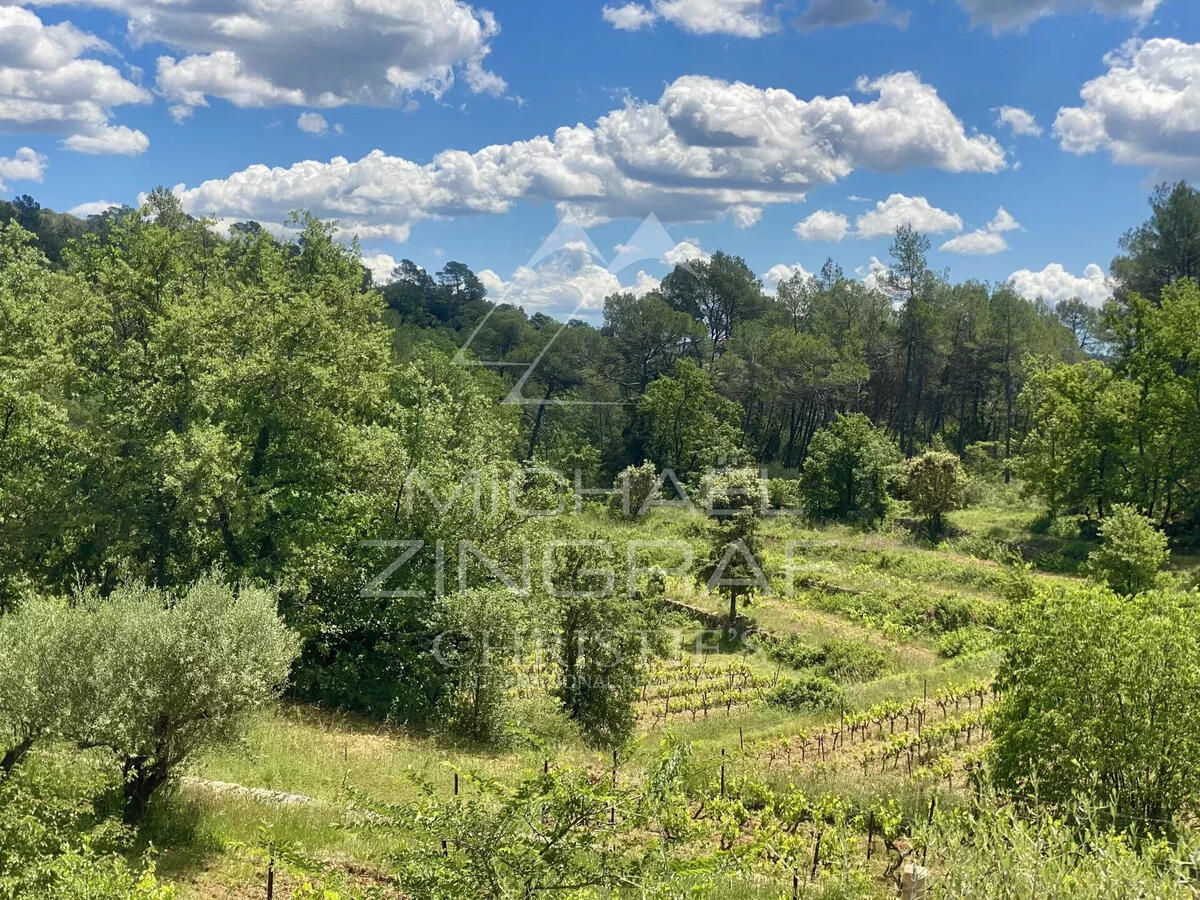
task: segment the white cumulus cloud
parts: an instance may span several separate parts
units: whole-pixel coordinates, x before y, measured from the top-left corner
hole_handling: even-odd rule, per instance
[[[849,228],[849,221],[846,216],[827,210],[817,210],[795,226],[794,231],[800,239],[808,241],[819,241],[838,242],[846,235]]]
[[[28,147],[20,147],[12,157],[0,157],[0,190],[7,190],[7,181],[28,181],[41,182],[47,165],[47,158]]]
[[[393,271],[399,263],[392,255],[382,252],[361,255],[360,261],[371,273],[375,285],[383,285],[389,283]]]
[[[924,233],[960,232],[964,227],[961,217],[933,206],[923,196],[911,197],[896,192],[884,200],[876,203],[876,208],[858,217],[856,224],[856,233],[859,238],[869,239],[893,235],[900,226],[905,225]]]
[[[1009,247],[1003,233],[1022,229],[1018,221],[1001,206],[987,227],[954,237],[942,244],[940,250],[961,255],[992,255],[1007,251]]]
[[[996,172],[1006,167],[1005,154],[993,137],[969,133],[933,88],[911,73],[896,73],[875,80],[861,79],[858,88],[873,97],[857,102],[845,96],[804,100],[783,89],[767,89],[700,76],[684,76],[667,85],[657,102],[630,100],[592,125],[576,124],[527,140],[485,147],[475,152],[445,150],[424,165],[377,150],[354,162],[338,156],[326,162],[307,160],[285,168],[253,165],[226,178],[175,188],[188,209],[202,214],[279,221],[292,209],[305,207],[324,217],[335,218],[365,239],[387,236],[404,241],[413,223],[429,217],[504,213],[521,200],[549,201],[584,226],[618,217],[643,217],[652,212],[665,221],[710,221],[729,216],[742,226],[755,222],[765,204],[796,203],[812,188],[830,184],[860,168],[891,174],[918,167],[954,172]]]
[[[157,88],[173,106],[172,114],[180,120],[215,96],[242,107],[261,107],[285,104],[326,108],[347,104],[402,107],[415,92],[439,96],[461,79],[475,93],[501,94],[507,89],[504,80],[484,67],[499,25],[492,14],[460,0],[228,0],[217,4],[203,0],[90,0],[90,4],[111,10],[125,18],[132,45],[163,45],[170,51],[157,59]]]
[[[1173,38],[1132,41],[1104,58],[1109,71],[1085,84],[1081,90],[1082,106],[1060,108],[1053,129],[1063,149],[1079,155],[1105,149],[1118,164],[1151,166],[1169,175],[1188,176],[1200,175],[1200,43],[1189,44]]]
[[[321,114],[313,112],[304,112],[299,115],[297,121],[297,127],[303,131],[308,133],[317,135],[324,134],[328,129],[328,122]]]
[[[150,143],[143,132],[110,124],[113,107],[151,101],[151,92],[124,77],[113,65],[82,56],[87,53],[114,54],[109,43],[66,22],[46,26],[34,12],[17,6],[0,6],[0,132],[38,132],[60,136],[66,148],[87,153],[140,154]]]
[[[887,293],[886,279],[890,271],[889,267],[873,255],[868,265],[856,267],[855,273],[869,289],[882,291]]]
[[[658,18],[656,13],[644,6],[631,2],[618,7],[604,6],[602,10],[602,18],[620,30],[635,31],[652,25]]]
[[[1043,130],[1032,113],[1022,108],[1010,106],[1001,106],[993,109],[996,114],[996,122],[998,126],[1007,127],[1015,136],[1026,136],[1037,137],[1043,135]]]
[[[617,275],[595,261],[587,245],[575,241],[536,265],[518,267],[507,280],[490,268],[478,272],[492,302],[512,304],[530,313],[540,312],[562,319],[569,317],[596,319],[603,308],[603,300],[613,293],[621,291],[643,294],[658,287],[658,281],[642,271],[638,272],[634,282],[623,285]]]
[[[804,280],[813,276],[801,263],[789,264],[780,263],[773,266],[761,277],[766,294],[777,294],[779,284],[790,279],[796,275],[800,275]]]
[[[1039,272],[1023,269],[1013,272],[1008,281],[1012,288],[1019,294],[1031,300],[1042,299],[1052,304],[1062,300],[1077,298],[1094,307],[1101,307],[1112,295],[1112,284],[1098,264],[1088,264],[1082,276],[1075,276],[1058,263],[1051,263]]]
[[[104,200],[86,202],[79,204],[67,210],[69,214],[82,218],[100,214],[104,212],[108,209],[115,206],[119,207],[121,204],[111,202]]]
[[[605,6],[602,11],[603,18],[619,30],[636,30],[648,26],[661,19],[693,34],[719,34],[756,39],[780,29],[780,19],[770,10],[774,3],[763,0],[651,0],[647,5],[631,2],[618,7]]]

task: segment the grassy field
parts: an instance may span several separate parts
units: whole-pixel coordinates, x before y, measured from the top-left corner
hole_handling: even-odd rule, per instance
[[[1085,557],[1091,541],[1081,533],[1048,533],[1042,510],[1013,493],[950,516],[950,537],[934,546],[901,521],[880,534],[845,528],[814,529],[786,516],[771,520],[766,532],[766,563],[774,589],[744,609],[758,635],[745,642],[719,642],[679,606],[667,613],[673,651],[654,668],[662,684],[646,686],[636,741],[617,763],[620,779],[640,779],[668,733],[692,746],[695,758],[710,761],[713,774],[724,761],[727,778],[795,785],[814,795],[829,789],[853,800],[897,795],[917,811],[934,788],[949,802],[966,789],[962,760],[984,740],[982,732],[957,735],[938,767],[918,767],[887,748],[895,732],[924,727],[961,720],[985,702],[982,694],[961,699],[961,693],[990,682],[996,661],[987,634],[1007,604],[1014,578],[1055,581],[1074,577],[1067,562]],[[353,799],[359,794],[387,802],[413,797],[421,780],[450,795],[457,769],[512,781],[546,763],[608,771],[612,758],[587,748],[549,700],[533,694],[517,702],[515,718],[539,743],[517,740],[506,750],[483,753],[399,728],[289,701],[256,718],[242,746],[209,754],[194,766],[169,803],[161,805],[146,832],[159,854],[159,872],[180,884],[182,898],[263,897],[265,857],[255,849],[265,833],[343,874],[349,884],[370,884],[385,870],[388,838],[353,825],[369,816]],[[866,646],[881,669],[867,680],[844,679],[845,708],[817,714],[796,714],[751,697],[722,703],[664,698],[663,684],[712,684],[714,695],[729,682],[768,685],[792,671],[764,648],[795,635],[808,644]],[[650,533],[655,537],[702,542],[703,521],[672,509],[634,525],[603,523],[618,538]],[[890,701],[910,705],[904,719],[866,724],[832,748],[824,738],[845,715],[865,717]],[[719,616],[726,601],[706,593],[692,580],[677,577],[668,581],[668,600]],[[283,896],[302,885],[303,877],[281,873],[278,889]],[[729,884],[730,896],[753,896],[759,887]],[[1034,563],[1032,571],[1016,566],[1018,559]],[[950,639],[969,632],[970,642]]]

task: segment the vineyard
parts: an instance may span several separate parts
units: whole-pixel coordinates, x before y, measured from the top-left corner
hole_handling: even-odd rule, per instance
[[[449,741],[408,727],[288,702],[257,716],[244,745],[207,752],[181,782],[177,801],[151,817],[146,833],[161,847],[156,866],[188,900],[260,897],[269,877],[276,896],[399,898],[415,885],[428,897],[475,882],[475,895],[537,893],[570,878],[576,864],[613,895],[785,898],[890,898],[920,882],[935,896],[989,895],[997,873],[970,849],[976,841],[994,841],[994,858],[1016,853],[1046,877],[1075,877],[1094,863],[1057,820],[1027,822],[993,797],[985,766],[1004,698],[995,681],[997,624],[1020,591],[1065,580],[1010,562],[977,564],[960,546],[913,546],[905,535],[810,529],[782,520],[768,524],[765,555],[774,591],[748,597],[735,635],[719,628],[726,601],[682,577],[666,577],[660,631],[628,687],[632,737],[615,751],[595,748],[557,708],[569,689],[561,654],[551,645],[516,656],[496,684],[511,712],[499,747]],[[1162,896],[1179,896],[1163,872],[1178,851],[1164,852],[1153,870],[1118,846],[1112,853]],[[698,530],[693,518],[672,512],[654,518],[657,535],[693,541]],[[804,541],[808,574],[788,571],[784,547]],[[616,539],[636,538],[640,527],[597,520]],[[471,881],[483,871],[503,872],[505,888]],[[489,686],[463,679],[466,696]]]

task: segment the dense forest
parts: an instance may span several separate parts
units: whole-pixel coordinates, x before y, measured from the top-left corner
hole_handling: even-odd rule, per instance
[[[612,794],[584,782],[528,780],[501,809],[421,809],[403,837],[514,824],[518,802],[551,819],[581,803],[593,815],[678,837],[697,825],[668,821],[675,795],[617,796],[617,758],[651,700],[644,652],[664,653],[663,617],[689,611],[736,627],[771,595],[789,535],[769,513],[798,509],[805,528],[840,528],[841,541],[900,523],[915,551],[974,555],[974,575],[952,560],[939,563],[976,586],[950,603],[878,591],[897,607],[868,608],[869,591],[824,589],[818,606],[893,639],[936,640],[936,653],[986,668],[1006,652],[996,683],[954,695],[954,709],[1008,692],[995,721],[994,789],[1020,794],[1046,738],[1085,762],[1098,745],[1071,746],[1045,697],[1073,703],[1058,664],[1067,632],[1127,643],[1130,660],[1161,650],[1115,629],[1152,619],[1182,666],[1195,614],[1185,575],[1164,575],[1170,546],[1191,546],[1200,515],[1200,192],[1180,182],[1154,191],[1149,220],[1121,236],[1107,306],[1025,300],[1009,286],[956,281],[928,266],[929,239],[907,227],[896,231],[887,272],[866,284],[827,261],[815,278],[796,274],[771,294],[742,259],[720,252],[676,266],[653,292],[608,296],[598,326],[491,304],[480,278],[460,261],[431,273],[406,260],[380,285],[331,223],[296,213],[292,241],[246,221],[221,234],[158,188],[140,209],[114,208],[85,220],[43,209],[28,196],[0,205],[0,665],[0,796],[42,829],[0,868],[0,897],[71,896],[73,876],[127,886],[87,896],[164,896],[149,870],[112,868],[85,837],[66,870],[53,831],[83,814],[37,807],[50,746],[107,754],[118,784],[110,801],[130,829],[144,824],[156,798],[202,750],[225,742],[286,683],[287,696],[488,747],[504,746],[513,698],[496,673],[527,664],[520,652],[444,637],[536,630],[554,635],[554,672],[544,692],[589,748],[612,749]],[[807,645],[775,637],[775,682],[741,682],[774,708],[838,711],[851,739],[905,713],[849,704],[844,685],[885,671],[872,643]],[[947,517],[987,496],[1039,505],[1053,534],[1102,545],[1076,567],[1055,550],[1040,568],[1096,581],[1072,603],[1042,593],[1031,566],[993,534],[964,534]],[[666,561],[616,574],[617,590],[595,591],[600,538],[632,540],[641,515],[685,497],[728,514],[655,519],[647,534],[669,533],[698,547],[695,574]],[[1105,769],[1091,796],[1144,823],[1198,810],[1194,778],[1176,769],[1132,786]],[[406,896],[500,896],[468,858],[444,870],[439,854],[403,858]],[[620,850],[572,844],[572,857],[522,863],[559,878],[582,858],[595,867],[586,888],[626,889],[638,866]],[[740,844],[722,770],[720,793],[694,814],[722,818],[721,853]],[[1046,801],[1070,810],[1073,794],[1051,756],[1042,769]],[[1115,696],[1142,678],[1154,690],[1159,673],[1108,672]],[[854,819],[809,808],[797,822],[830,819],[829,842]],[[676,792],[677,749],[666,749],[656,778]],[[665,897],[680,888],[665,856],[655,863]],[[1009,619],[983,592],[1026,603]],[[726,715],[734,708],[734,675],[721,676]],[[26,833],[0,812],[0,837]],[[780,683],[783,664],[803,674]]]

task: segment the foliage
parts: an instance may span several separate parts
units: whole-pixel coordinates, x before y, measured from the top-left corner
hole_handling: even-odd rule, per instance
[[[71,684],[74,698],[91,697],[90,705],[75,707],[62,735],[84,747],[103,747],[113,752],[122,770],[125,816],[133,822],[145,815],[151,796],[201,749],[237,737],[247,713],[269,701],[286,677],[297,648],[297,639],[278,619],[274,593],[245,586],[236,592],[212,578],[197,582],[177,599],[146,587],[123,586],[105,600],[89,594],[78,598],[68,620],[71,655],[62,657],[62,677]]]
[[[174,889],[157,881],[152,860],[147,857],[139,858],[133,854],[134,832],[110,820],[98,819],[93,805],[95,784],[76,784],[69,771],[49,760],[35,771],[26,768],[16,777],[0,782],[0,899],[11,900],[170,900],[176,896]]]
[[[1076,801],[1111,809],[1118,826],[1140,825],[1156,831],[1177,814],[1194,814],[1200,804],[1200,721],[1194,701],[1200,694],[1200,608],[1196,594],[1151,592],[1124,599],[1100,587],[1041,590],[1021,606],[1004,641],[1004,658],[996,681],[1004,696],[992,723],[995,736],[992,764],[1000,788],[1068,812]]]
[[[736,456],[741,442],[738,426],[741,417],[737,405],[718,394],[708,371],[699,368],[688,359],[677,363],[671,376],[664,376],[652,383],[638,402],[637,419],[646,458],[654,462],[659,469],[672,469],[681,480],[700,473],[704,468],[718,463],[721,459]]]
[[[0,783],[4,780],[26,756],[37,740],[58,737],[70,724],[72,711],[86,709],[95,699],[86,687],[77,683],[64,668],[64,664],[84,665],[77,651],[86,651],[86,646],[75,646],[81,636],[73,621],[76,617],[61,602],[32,598],[16,610],[0,617]]]
[[[900,455],[894,443],[862,414],[842,414],[813,437],[803,471],[801,487],[806,513],[812,518],[877,523],[885,519],[890,509],[889,484],[897,472]]]
[[[978,898],[984,900],[1043,897],[1059,900],[1121,900],[1132,897],[1160,900],[1192,897],[1194,890],[1187,873],[1189,846],[1172,846],[1167,841],[1138,840],[1108,826],[1102,813],[1088,815],[1084,822],[1068,823],[1043,811],[1023,817],[1010,806],[996,810],[980,809],[937,816],[932,830],[928,860],[939,875],[930,881],[931,898]]]
[[[1137,594],[1154,586],[1160,572],[1169,560],[1167,538],[1130,504],[1118,504],[1113,507],[1109,516],[1100,525],[1101,546],[1089,554],[1086,566],[1088,573],[1095,579],[1107,585],[1118,594],[1126,595]]]
[[[724,509],[724,514],[715,519],[711,527],[709,545],[701,569],[708,590],[723,593],[729,600],[728,626],[732,628],[737,620],[739,598],[748,597],[754,589],[769,590],[769,584],[759,561],[763,558],[761,530],[762,510],[759,499],[747,494],[733,495],[722,494],[717,502],[728,504]]]
[[[906,480],[906,493],[913,511],[927,520],[931,534],[938,535],[943,531],[945,514],[961,506],[968,476],[956,455],[932,450],[907,461]]]
[[[1115,503],[1132,502],[1147,515],[1162,522],[1195,522],[1200,514],[1196,481],[1200,468],[1200,437],[1194,427],[1200,404],[1200,284],[1185,279],[1163,287],[1157,303],[1129,293],[1121,311],[1111,310],[1107,314],[1116,360],[1111,368],[1093,359],[1079,364],[1037,364],[1020,402],[1030,419],[1030,430],[1023,442],[1021,471],[1027,490],[1045,496],[1053,512],[1087,513],[1103,519]]]
[[[569,541],[547,548],[553,553],[552,588],[549,599],[549,618],[557,634],[561,682],[556,690],[566,713],[578,723],[589,742],[605,746],[622,746],[631,735],[636,721],[634,706],[643,680],[644,653],[658,644],[653,612],[611,572],[611,548],[595,535],[581,540]]]
[[[798,635],[792,634],[785,639],[770,642],[766,649],[772,659],[797,669],[816,669],[827,678],[840,682],[869,681],[883,674],[888,668],[888,657],[879,649],[862,642],[839,638],[830,639],[815,645],[807,642]]]
[[[432,627],[438,632],[434,651],[438,662],[448,670],[449,687],[443,700],[445,716],[452,731],[484,744],[496,743],[503,733],[511,665],[518,648],[521,602],[516,594],[501,587],[491,586],[456,593],[437,599]]]
[[[615,787],[607,779],[593,780],[583,770],[548,768],[544,773],[526,776],[513,787],[468,773],[463,795],[440,801],[430,792],[409,806],[376,806],[380,821],[371,827],[395,834],[397,846],[392,859],[407,895],[417,899],[476,897],[584,896],[593,891],[637,887],[662,871],[648,847],[640,853],[629,833],[646,821],[631,792]],[[610,816],[617,826],[607,826]]]
[[[828,678],[812,675],[781,679],[777,685],[765,694],[768,703],[794,711],[811,711],[836,709],[843,700],[843,693],[836,683]]]
[[[1159,184],[1149,199],[1152,215],[1144,224],[1125,233],[1119,242],[1123,253],[1112,260],[1112,273],[1120,288],[1119,299],[1135,294],[1157,301],[1165,287],[1178,279],[1187,278],[1200,281],[1200,191],[1181,181],[1174,184]]]
[[[635,518],[643,513],[644,508],[648,510],[647,504],[657,500],[657,494],[660,487],[659,476],[653,464],[649,462],[644,462],[638,466],[628,466],[619,473],[614,483],[614,490],[618,492],[613,496],[613,508],[626,518]]]

